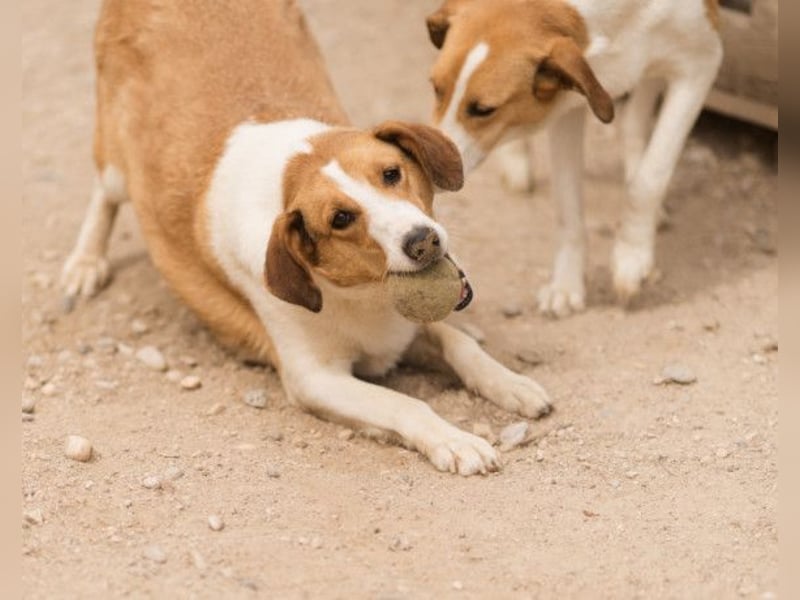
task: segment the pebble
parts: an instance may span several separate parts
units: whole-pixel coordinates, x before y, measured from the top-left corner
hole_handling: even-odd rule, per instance
[[[350,429],[344,429],[340,431],[339,431],[337,435],[338,439],[345,441],[347,441],[352,440],[354,436],[354,432]]]
[[[458,326],[462,331],[471,337],[480,344],[484,343],[486,338],[484,332],[480,328],[475,325],[471,323],[464,323]]]
[[[183,373],[181,371],[174,369],[170,369],[165,373],[165,378],[172,383],[176,383],[180,382],[183,377]]]
[[[542,450],[537,448],[536,454],[535,457],[536,461],[540,462],[544,460],[545,456],[543,451]]]
[[[610,485],[615,489],[620,487],[621,483],[619,480],[615,479],[610,481]]]
[[[757,364],[762,364],[762,365],[767,363],[767,357],[760,353],[754,353],[751,358],[752,358],[753,362]]]
[[[161,371],[167,371],[167,363],[162,353],[155,346],[144,346],[135,353],[136,358],[146,366],[154,370]]]
[[[44,520],[42,511],[40,508],[36,508],[25,511],[23,516],[26,522],[32,525],[41,525]]]
[[[152,545],[145,548],[143,552],[143,556],[148,559],[156,563],[162,564],[166,562],[167,558],[166,554],[160,546],[156,545]]]
[[[463,590],[463,586],[464,587],[462,582],[458,580],[454,580],[451,585],[453,589],[458,591]]]
[[[109,337],[103,337],[98,339],[95,345],[98,350],[106,354],[113,354],[117,352],[117,346],[116,342],[113,338]]]
[[[318,537],[313,537],[310,544],[313,549],[318,549],[322,548],[323,544],[322,540]]]
[[[221,531],[225,525],[221,517],[217,515],[210,515],[208,518],[208,525],[211,530],[216,531]]]
[[[685,365],[678,363],[674,363],[666,366],[662,369],[660,380],[656,380],[656,383],[676,383],[684,385],[690,384],[696,382],[697,378],[690,368]]]
[[[731,453],[729,449],[723,448],[719,448],[716,452],[716,456],[721,459],[723,459],[729,457]]]
[[[213,416],[218,415],[225,411],[226,406],[220,403],[215,403],[205,412],[206,416]]]
[[[35,408],[36,402],[35,398],[31,397],[22,397],[22,404],[21,409],[23,413],[27,413],[29,414],[34,412]]]
[[[200,378],[194,375],[189,375],[181,379],[180,384],[181,388],[188,390],[194,390],[199,389],[202,385]]]
[[[637,471],[633,470],[632,470],[625,472],[625,476],[630,479],[635,479],[639,475]]]
[[[47,382],[41,388],[41,393],[47,396],[54,396],[57,392],[57,387],[52,382]]]
[[[412,550],[413,546],[407,537],[403,535],[399,535],[394,537],[389,545],[389,550],[396,552],[399,551],[407,551]]]
[[[198,551],[193,549],[190,553],[191,558],[194,565],[199,571],[205,571],[207,565],[205,560],[203,556]]]
[[[527,422],[521,421],[506,426],[499,434],[500,446],[500,451],[508,451],[519,445],[523,442],[528,431],[529,426]]]
[[[147,476],[141,481],[142,486],[148,489],[156,489],[161,488],[162,483],[160,478],[156,476]]]
[[[720,323],[716,318],[712,318],[703,322],[703,328],[707,331],[712,332],[716,332],[720,327]]]
[[[245,404],[255,408],[262,409],[266,407],[268,396],[268,391],[264,388],[255,388],[257,389],[252,389],[245,392],[242,398]]]
[[[280,478],[281,474],[281,472],[278,468],[273,466],[269,466],[266,470],[266,473],[269,478]]]
[[[522,314],[522,309],[520,305],[516,304],[506,304],[501,309],[503,316],[510,319],[518,316]]]
[[[79,462],[86,462],[90,460],[93,451],[92,444],[86,438],[75,435],[68,435],[65,442],[64,452],[66,457]]]
[[[44,362],[41,356],[37,355],[30,355],[26,362],[27,367],[32,369],[37,368],[43,366]]]
[[[544,361],[543,357],[535,351],[531,350],[519,350],[515,355],[518,360],[526,364],[534,366],[542,364]]]
[[[185,473],[178,467],[173,465],[166,469],[164,474],[166,479],[172,480],[176,480],[182,477]]]
[[[197,366],[198,362],[194,357],[188,356],[181,356],[179,360],[183,364],[188,367],[192,368],[196,366]]]
[[[133,333],[137,335],[143,335],[149,331],[149,326],[143,320],[139,319],[133,319],[130,324],[130,328]]]
[[[34,421],[34,415],[32,414],[26,413],[22,413],[22,421],[25,422],[30,422]]]

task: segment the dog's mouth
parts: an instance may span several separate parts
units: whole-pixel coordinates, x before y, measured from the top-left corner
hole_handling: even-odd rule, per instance
[[[457,268],[461,284],[461,292],[458,304],[455,306],[454,311],[460,311],[466,308],[471,302],[473,298],[473,290],[464,272],[452,259],[449,255],[446,255],[446,259],[450,260],[454,265]]]

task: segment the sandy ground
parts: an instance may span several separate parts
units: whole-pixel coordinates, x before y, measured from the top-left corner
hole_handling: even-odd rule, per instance
[[[31,420],[23,421],[23,583],[27,598],[191,597],[550,598],[772,598],[777,587],[776,495],[777,353],[768,346],[777,334],[776,178],[773,136],[717,117],[703,117],[680,164],[668,198],[672,225],[658,237],[658,265],[664,276],[628,313],[613,305],[607,259],[619,209],[621,171],[612,130],[592,125],[589,138],[587,219],[590,227],[589,312],[558,323],[535,313],[535,289],[546,280],[552,252],[554,213],[545,176],[533,196],[504,192],[491,161],[474,174],[463,191],[440,198],[438,208],[477,293],[472,307],[452,320],[482,329],[487,350],[515,369],[532,375],[551,391],[558,410],[533,425],[533,443],[505,454],[502,473],[469,479],[436,472],[419,454],[358,437],[288,406],[274,372],[239,364],[220,349],[194,317],[168,291],[148,259],[131,211],[125,210],[111,242],[116,279],[102,295],[68,315],[60,313],[56,276],[76,234],[90,190],[93,87],[90,40],[98,3],[32,0],[23,4],[24,346],[24,399],[37,402]],[[395,117],[427,120],[431,98],[426,75],[433,56],[422,20],[436,2],[304,0],[305,7],[348,111],[360,126]],[[514,418],[486,406],[446,374],[400,368],[385,384],[427,399],[438,412],[467,429],[482,421],[497,432]],[[129,356],[144,344],[160,347],[173,369],[200,377],[202,388],[189,392]],[[689,367],[699,378],[692,386],[659,386],[652,383],[665,364],[677,361]],[[67,434],[81,434],[93,441],[97,456],[86,464],[65,459],[62,445]],[[267,388],[268,406],[259,410],[241,402],[244,391]],[[206,521],[212,513],[224,519],[225,529],[212,532]],[[512,303],[523,307],[522,316],[506,318],[501,309]],[[141,485],[148,475],[163,478],[159,490]]]

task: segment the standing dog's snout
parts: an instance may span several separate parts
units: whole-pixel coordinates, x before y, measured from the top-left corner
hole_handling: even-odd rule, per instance
[[[416,226],[406,235],[403,241],[403,250],[406,255],[415,261],[426,265],[441,257],[443,254],[440,237],[433,228],[425,226]]]

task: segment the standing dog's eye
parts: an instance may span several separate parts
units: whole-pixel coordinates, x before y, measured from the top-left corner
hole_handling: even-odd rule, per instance
[[[331,222],[331,226],[335,229],[339,230],[344,229],[354,222],[357,216],[354,213],[342,210],[337,210],[334,214]]]
[[[397,184],[401,179],[401,170],[397,167],[391,167],[383,170],[383,181],[385,185],[393,186]]]
[[[495,112],[496,108],[482,105],[478,102],[471,102],[467,107],[467,112],[470,116],[479,117],[485,117],[490,115]]]

